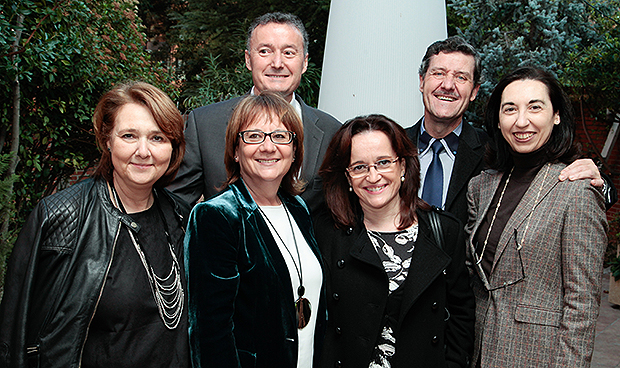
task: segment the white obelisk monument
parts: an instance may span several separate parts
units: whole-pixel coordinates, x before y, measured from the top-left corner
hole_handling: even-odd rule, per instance
[[[386,115],[405,127],[413,125],[423,114],[423,105],[419,85],[418,68],[427,47],[433,42],[447,37],[445,0],[332,0],[330,9],[319,99],[319,108],[333,115],[342,122],[359,115],[378,113]]]

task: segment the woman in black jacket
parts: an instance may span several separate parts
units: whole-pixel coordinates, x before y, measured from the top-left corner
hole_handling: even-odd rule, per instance
[[[327,276],[328,324],[321,361],[323,367],[466,367],[473,347],[474,321],[474,301],[465,265],[464,234],[462,224],[454,217],[428,205],[417,196],[419,185],[419,164],[416,150],[399,125],[382,115],[371,115],[353,119],[342,126],[331,141],[319,174],[323,179],[327,207],[315,213],[315,234],[323,256]],[[437,217],[441,225],[440,236],[433,235],[431,223]]]
[[[189,208],[164,188],[176,175],[184,154],[183,119],[173,103],[165,93],[145,82],[118,86],[103,96],[94,112],[94,130],[102,156],[94,177],[45,198],[38,203],[20,233],[9,262],[4,295],[0,309],[0,367],[187,367],[189,363],[186,286],[183,257],[184,227]]]

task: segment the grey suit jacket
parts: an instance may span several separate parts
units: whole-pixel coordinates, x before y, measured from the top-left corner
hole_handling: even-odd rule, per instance
[[[589,367],[593,350],[596,319],[599,311],[603,257],[607,242],[607,226],[603,197],[600,190],[591,186],[589,180],[558,182],[559,173],[566,165],[552,164],[547,174],[547,165],[540,170],[508,221],[500,237],[489,278],[473,260],[474,244],[472,240],[488,210],[502,175],[495,171],[485,171],[470,181],[468,190],[469,220],[466,230],[469,236],[467,246],[469,265],[476,302],[476,343],[474,353],[474,363],[481,356],[481,367]]]
[[[224,162],[225,140],[225,134],[228,122],[234,109],[243,96],[201,107],[192,111],[188,118],[185,131],[186,147],[184,160],[174,181],[168,188],[193,206],[203,194],[205,200],[218,193],[226,178],[226,172]],[[308,106],[296,95],[301,106],[304,129],[304,159],[302,171],[302,178],[309,184],[302,196],[308,203],[310,207],[321,193],[321,181],[317,174],[328,145],[332,137],[341,125],[337,120],[330,115],[317,109]]]
[[[463,224],[467,224],[467,201],[466,197],[467,185],[470,179],[477,175],[483,170],[484,166],[483,158],[488,137],[482,130],[477,129],[464,121],[462,131],[459,137],[459,145],[457,150],[456,159],[451,177],[446,199],[444,209],[457,217]],[[407,134],[417,147],[422,122],[421,118],[415,125],[406,129]]]

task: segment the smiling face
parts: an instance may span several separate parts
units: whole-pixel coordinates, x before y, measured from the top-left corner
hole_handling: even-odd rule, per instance
[[[121,107],[116,117],[114,126],[107,144],[112,159],[114,184],[127,190],[149,190],[165,173],[169,167],[172,151],[172,146],[170,141],[159,128],[149,110],[140,104],[130,103]]]
[[[503,136],[515,152],[522,153],[532,152],[540,148],[548,141],[554,126],[560,123],[559,113],[553,113],[553,108],[546,85],[536,80],[518,80],[507,85],[502,94],[499,115],[499,127]]]
[[[294,151],[293,143],[285,144],[274,144],[270,138],[266,136],[264,141],[259,144],[246,144],[239,137],[239,145],[236,150],[236,158],[240,166],[240,174],[246,185],[252,191],[256,191],[263,186],[270,185],[277,188],[289,170],[293,161]],[[254,121],[247,126],[243,128],[243,131],[250,130],[259,130],[268,133],[278,130],[289,130],[280,121],[277,116],[272,116],[270,120],[261,115]]]
[[[476,98],[479,86],[473,84],[474,76],[475,60],[473,56],[457,52],[447,53],[442,52],[431,57],[428,69],[425,75],[420,77],[420,91],[422,92],[425,109],[425,127],[432,136],[434,130],[447,130],[446,134],[438,138],[442,138],[458,126],[470,102]],[[438,125],[438,129],[434,129],[433,125]]]
[[[400,178],[404,173],[404,165],[400,161],[391,166],[391,170],[379,174],[373,166],[366,176],[355,178],[348,177],[349,182],[355,193],[358,197],[362,208],[365,213],[369,211],[381,211],[386,214],[398,214],[400,207],[400,198],[399,191],[401,184]],[[397,158],[390,141],[387,135],[380,131],[366,131],[353,136],[351,146],[351,156],[349,166],[359,164],[373,164],[380,160],[387,159],[393,160]]]
[[[308,56],[304,52],[303,36],[295,27],[285,24],[270,23],[257,26],[252,33],[250,41],[250,50],[246,50],[245,55],[246,66],[252,73],[253,82],[257,93],[268,90],[283,93],[287,101],[291,101],[293,93],[299,85],[302,75],[307,69]]]

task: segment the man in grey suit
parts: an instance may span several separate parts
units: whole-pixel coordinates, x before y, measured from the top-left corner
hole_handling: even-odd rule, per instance
[[[472,126],[464,120],[463,116],[470,103],[475,100],[480,85],[481,73],[481,64],[480,57],[476,50],[461,37],[455,36],[431,44],[427,49],[419,69],[419,88],[422,94],[425,109],[424,116],[413,126],[406,129],[408,135],[420,150],[421,183],[419,195],[429,203],[454,214],[465,225],[468,219],[466,192],[469,180],[480,173],[485,166],[483,158],[488,137],[486,133]],[[576,161],[562,171],[559,180],[591,178],[593,185],[605,187],[608,206],[613,205],[615,190],[611,181],[604,182],[599,171],[593,161],[588,158]]]
[[[324,112],[306,105],[300,97],[295,94],[308,63],[308,35],[300,19],[293,14],[269,13],[255,19],[249,29],[245,54],[246,67],[251,71],[254,85],[250,93],[254,94],[266,90],[280,92],[291,103],[302,119],[304,128],[304,160],[301,176],[308,184],[305,191],[302,195],[311,207],[319,200],[321,193],[321,181],[317,174],[327,147],[331,138],[341,125],[336,119]],[[195,109],[189,115],[185,132],[186,148],[184,160],[174,181],[168,188],[193,205],[203,196],[207,199],[220,191],[222,185],[226,178],[224,163],[225,133],[228,122],[234,108],[243,97],[239,97]]]

